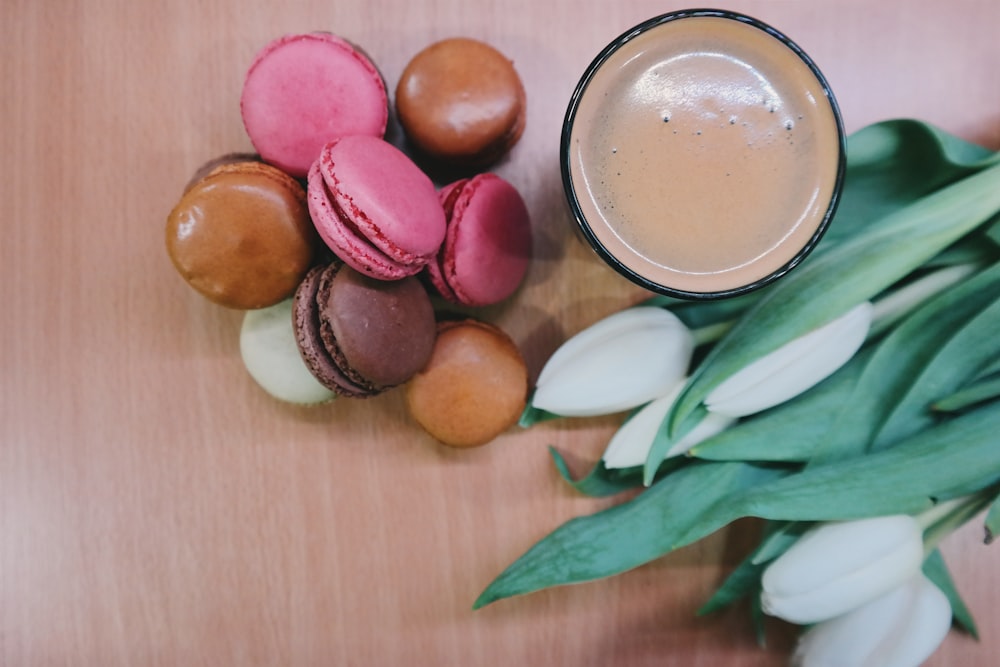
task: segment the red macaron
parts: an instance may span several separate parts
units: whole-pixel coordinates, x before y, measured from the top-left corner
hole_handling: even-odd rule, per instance
[[[446,228],[445,214],[431,179],[400,150],[382,139],[358,135],[335,140],[327,144],[310,170],[308,180],[308,203],[313,222],[320,236],[337,256],[354,269],[368,276],[383,280],[396,280],[419,273],[434,258],[444,239]]]
[[[430,281],[441,296],[455,304],[470,306],[484,306],[494,304],[510,296],[520,285],[529,266],[532,250],[532,234],[528,210],[518,191],[508,182],[496,174],[484,173],[446,185],[439,194],[447,219],[446,237],[435,259],[427,268]]]
[[[263,159],[296,177],[304,177],[326,143],[338,137],[361,134],[380,138],[385,134],[388,116],[387,91],[379,71],[367,56],[347,41],[329,33],[314,32],[287,35],[270,42],[257,53],[246,75],[240,101],[241,115],[249,138]]]

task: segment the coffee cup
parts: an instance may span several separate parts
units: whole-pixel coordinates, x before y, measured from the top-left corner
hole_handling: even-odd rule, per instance
[[[839,108],[826,79],[806,53],[782,33],[754,18],[728,11],[702,9],[673,12],[650,19],[617,37],[594,59],[579,81],[566,112],[561,140],[561,168],[564,188],[572,215],[587,243],[615,270],[649,291],[687,299],[711,299],[739,295],[772,283],[801,263],[821,239],[837,207],[845,169],[845,137]]]

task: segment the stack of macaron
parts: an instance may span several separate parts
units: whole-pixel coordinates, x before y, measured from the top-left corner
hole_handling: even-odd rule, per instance
[[[244,126],[256,153],[229,154],[205,164],[193,177],[167,218],[166,243],[173,265],[192,288],[216,304],[245,311],[240,337],[241,356],[249,373],[263,389],[280,400],[300,404],[322,403],[336,397],[369,397],[406,384],[407,407],[416,422],[443,443],[455,446],[484,445],[517,421],[528,393],[527,369],[515,343],[499,328],[466,313],[455,322],[436,309],[434,298],[465,308],[493,305],[510,297],[524,280],[531,258],[532,234],[528,210],[518,191],[499,175],[485,171],[512,149],[524,130],[525,92],[511,61],[486,43],[466,38],[445,39],[418,53],[406,67],[396,89],[396,113],[403,133],[399,145],[386,139],[391,117],[386,81],[366,53],[351,43],[326,31],[282,36],[263,47],[250,62],[239,103]]]

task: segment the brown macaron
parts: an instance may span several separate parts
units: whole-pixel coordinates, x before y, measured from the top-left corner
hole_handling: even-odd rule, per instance
[[[222,163],[188,188],[166,219],[166,247],[174,266],[187,283],[208,299],[222,306],[247,310],[271,306],[290,296],[313,263],[319,240],[309,216],[304,188],[295,179],[274,167],[256,161],[239,161]]]
[[[220,155],[206,162],[200,167],[195,172],[185,186],[183,192],[186,193],[193,187],[199,183],[214,170],[222,166],[245,162],[261,162],[259,155],[253,153],[237,152]]]
[[[370,278],[339,262],[323,267],[316,267],[308,273],[296,291],[293,309],[293,327],[301,355],[307,366],[320,383],[340,396],[361,397],[373,396],[406,382],[424,366],[431,354],[436,334],[436,323],[433,308],[426,290],[416,278],[411,277],[396,281],[382,281]]]
[[[487,444],[517,422],[525,407],[528,390],[528,374],[525,362],[517,346],[509,336],[497,326],[475,320],[441,322],[431,357],[424,368],[410,380],[406,388],[407,407],[412,418],[441,443],[454,447],[473,447]]]
[[[526,96],[522,82],[510,60],[490,45],[470,38],[451,38],[434,43],[417,54],[404,69],[396,89],[395,102],[399,122],[413,147],[426,157],[452,167],[482,168],[498,160],[520,139],[524,129],[526,113]]]

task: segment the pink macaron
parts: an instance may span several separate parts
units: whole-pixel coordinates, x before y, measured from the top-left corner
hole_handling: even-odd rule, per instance
[[[304,177],[326,143],[335,138],[350,135],[384,136],[387,127],[388,103],[384,81],[374,64],[361,52],[346,41],[329,33],[289,34],[272,41],[257,53],[246,75],[241,96],[241,113],[248,136],[262,159],[296,177]]]
[[[396,280],[419,273],[436,255],[445,237],[446,221],[443,208],[430,178],[400,150],[384,140],[357,134],[328,142],[308,173],[308,205],[313,222],[319,234],[334,253],[355,270],[380,280]]]
[[[444,186],[439,194],[448,221],[445,239],[434,262],[428,265],[427,272],[433,286],[446,299],[459,305],[484,306],[496,303],[510,296],[522,282],[530,262],[532,247],[532,235],[529,215],[525,203],[517,190],[508,182],[495,174],[485,173]]]

